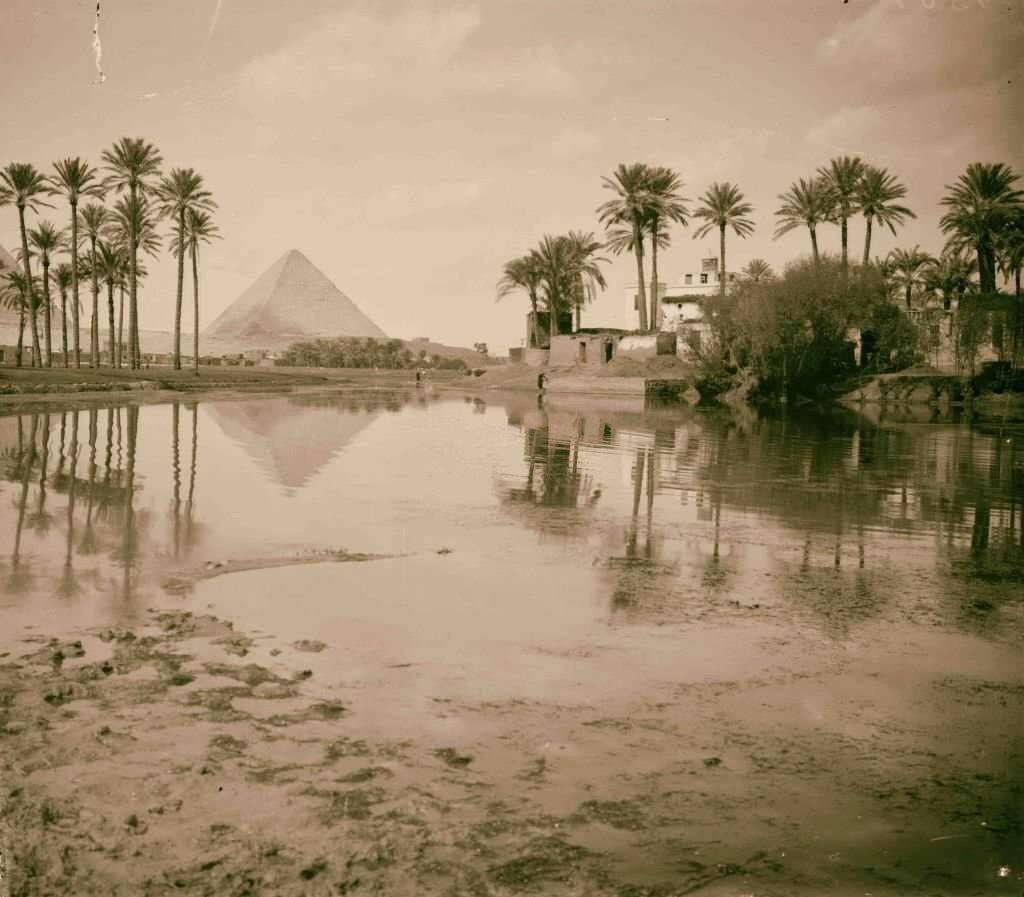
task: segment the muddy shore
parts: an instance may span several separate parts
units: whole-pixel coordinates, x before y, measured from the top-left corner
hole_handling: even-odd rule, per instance
[[[839,657],[830,643],[795,636],[769,607],[739,605],[708,626],[697,618],[668,620],[640,638],[635,630],[588,641],[521,646],[568,675],[559,693],[533,694],[529,684],[484,694],[473,683],[439,678],[415,656],[373,651],[373,668],[329,627],[297,639],[298,631],[245,630],[218,611],[228,593],[265,605],[296,570],[282,568],[218,576],[221,591],[167,589],[160,605],[139,613],[133,625],[25,631],[0,654],[0,743],[3,749],[3,840],[11,895],[493,895],[526,893],[660,897],[679,895],[872,895],[1018,893],[1021,796],[1009,767],[1020,761],[1019,728],[1024,680],[1006,676],[1015,655],[1009,643],[979,655],[954,636],[916,634],[911,643],[894,645],[880,631],[846,644]],[[302,566],[321,585],[345,575],[420,579],[450,562],[444,553],[428,558]],[[890,671],[894,647],[914,654],[905,679],[916,713],[877,685]],[[614,687],[614,671],[638,666],[649,677],[642,694]],[[935,688],[958,708],[953,720],[936,718],[926,705]],[[698,633],[705,648],[680,665],[673,643]],[[984,776],[972,772],[973,755],[996,748],[996,767]],[[1007,714],[1002,732],[980,727],[998,704]],[[952,723],[959,734],[956,748],[943,744],[942,733]],[[958,670],[944,672],[942,656],[960,655]]]

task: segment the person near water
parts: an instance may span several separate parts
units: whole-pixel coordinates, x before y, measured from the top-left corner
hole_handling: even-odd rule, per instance
[[[418,387],[421,383],[422,373],[421,369],[417,368],[415,375],[416,384]]]
[[[545,387],[546,380],[547,378],[545,373],[541,372],[538,376],[537,381],[537,385],[538,391],[543,391]]]

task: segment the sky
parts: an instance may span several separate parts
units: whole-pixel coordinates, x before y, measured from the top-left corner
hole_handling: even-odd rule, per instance
[[[79,155],[98,165],[101,151],[122,136],[144,137],[160,149],[167,167],[192,167],[202,173],[220,206],[216,217],[224,239],[205,250],[201,263],[202,323],[207,325],[286,250],[299,248],[390,335],[466,346],[484,340],[496,354],[523,343],[526,297],[495,298],[503,262],[527,251],[543,234],[601,230],[594,209],[610,195],[601,182],[621,162],[641,161],[676,169],[693,201],[714,181],[734,181],[754,206],[755,235],[727,244],[730,271],[759,256],[778,269],[810,249],[805,230],[772,240],[779,193],[838,154],[856,154],[895,173],[908,187],[907,203],[919,216],[894,236],[875,232],[873,256],[899,246],[941,250],[939,198],[971,161],[1004,161],[1024,173],[1024,0],[442,0],[435,2],[296,0],[100,0],[101,83],[93,52],[94,0],[6,0],[0,43],[0,164],[27,160],[48,171],[55,159]],[[635,279],[635,263],[629,255],[609,259],[606,291],[584,314],[584,326],[627,327],[625,287]],[[175,264],[168,253],[155,262],[139,302],[143,329],[169,329],[173,319]],[[676,228],[658,267],[672,284],[716,251],[716,240],[694,241],[691,228]],[[17,213],[0,208],[0,246],[17,247]],[[819,235],[823,250],[838,251],[838,227]],[[864,223],[851,226],[851,252],[860,256]],[[60,205],[42,216],[61,225],[69,213]]]

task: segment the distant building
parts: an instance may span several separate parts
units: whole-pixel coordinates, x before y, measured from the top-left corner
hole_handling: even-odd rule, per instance
[[[676,320],[692,321],[696,309],[701,305],[700,298],[719,294],[720,281],[718,257],[709,257],[701,260],[700,270],[683,273],[675,284],[658,283],[658,300],[659,319],[656,323],[658,330],[675,330],[674,324]],[[627,321],[636,321],[639,294],[636,283],[627,287]],[[736,272],[727,272],[727,291],[730,291],[738,280]]]
[[[683,273],[675,284],[658,283],[658,320],[654,323],[658,331],[674,333],[679,336],[679,355],[685,359],[701,348],[711,330],[706,307],[706,301],[720,293],[719,261],[717,257],[709,257],[701,260],[700,270]],[[638,287],[634,284],[627,287],[627,313],[629,322],[637,321],[637,307],[639,296]],[[730,291],[738,280],[736,272],[727,272],[726,293]]]

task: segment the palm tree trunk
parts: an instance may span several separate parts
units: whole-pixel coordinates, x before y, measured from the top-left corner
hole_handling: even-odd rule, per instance
[[[639,330],[643,332],[648,330],[647,315],[647,299],[644,278],[642,233],[635,233],[634,248],[637,267],[637,286],[638,292],[636,302],[638,316]],[[640,230],[635,227],[635,231]]]
[[[123,363],[124,349],[124,286],[122,285],[119,290],[118,332],[117,347],[117,358],[116,367],[121,368]]]
[[[841,260],[842,270],[844,274],[848,271],[848,225],[847,216],[844,214],[841,218]]]
[[[24,338],[24,334],[26,323],[24,301],[24,296],[19,306],[19,323],[18,336],[15,355],[16,367],[20,368],[22,365]]]
[[[25,220],[25,208],[23,204],[18,204],[20,236],[22,247],[22,254],[24,273],[26,280],[28,310],[32,317],[34,345],[33,350],[33,366],[38,365],[38,336],[35,318],[35,303]],[[21,367],[21,339],[19,334],[19,347],[17,363]],[[24,307],[21,314],[24,319]]]
[[[813,225],[809,225],[812,248],[812,253],[815,266],[818,266],[820,262],[820,258],[818,244],[817,242],[816,229]]]
[[[138,348],[136,343],[137,301],[137,265],[138,235],[135,234],[134,219],[130,229],[129,262],[129,364],[132,369],[138,368]],[[130,200],[134,208],[137,196],[137,186],[133,182],[130,188]]]
[[[912,283],[908,282],[905,288],[905,298],[906,308],[909,309],[911,308],[912,295]]]
[[[194,245],[191,250],[191,255],[193,279],[194,306],[193,347],[193,367],[195,375],[199,376],[199,291],[198,268],[198,249]]]
[[[69,367],[68,343],[67,320],[67,294],[66,287],[62,285],[60,289],[61,299],[61,316],[62,338],[62,345],[63,363],[65,368]]]
[[[44,316],[45,338],[45,366],[48,368],[52,367],[52,326],[51,303],[49,287],[49,269],[50,265],[48,256],[44,255],[42,259],[43,277]]]
[[[660,327],[660,308],[658,284],[657,251],[657,228],[656,224],[652,228],[652,259],[651,268],[652,272],[651,281],[651,288],[649,322],[649,327],[652,332],[656,332]]]
[[[38,323],[38,309],[32,308],[31,319],[33,339],[33,367],[42,367],[41,344]]]
[[[862,264],[865,269],[866,269],[869,263],[869,255],[872,233],[872,220],[870,217],[866,217],[866,225],[864,249]]]
[[[99,368],[99,344],[98,321],[98,276],[96,260],[96,237],[91,235],[91,276],[92,310],[90,330],[90,348],[91,364],[93,368]]]
[[[79,369],[81,365],[80,350],[79,291],[78,274],[78,231],[77,202],[72,199],[71,206],[72,221],[71,226],[72,237],[71,258],[72,280],[72,294],[73,348],[75,356],[75,367]]]
[[[115,328],[114,295],[114,288],[112,280],[107,280],[108,320],[108,333],[109,353],[108,362],[112,368],[115,366],[115,339],[116,335]]]
[[[184,264],[184,252],[185,210],[183,206],[179,212],[177,242],[176,252],[177,256],[177,277],[176,300],[174,331],[174,357],[173,366],[175,370],[181,370],[181,318],[183,294]]]
[[[539,348],[541,340],[538,323],[538,302],[535,294],[530,294],[530,299],[532,314],[532,324],[533,348]]]
[[[726,242],[725,233],[726,227],[723,222],[720,226],[720,295],[724,297],[726,290]]]

